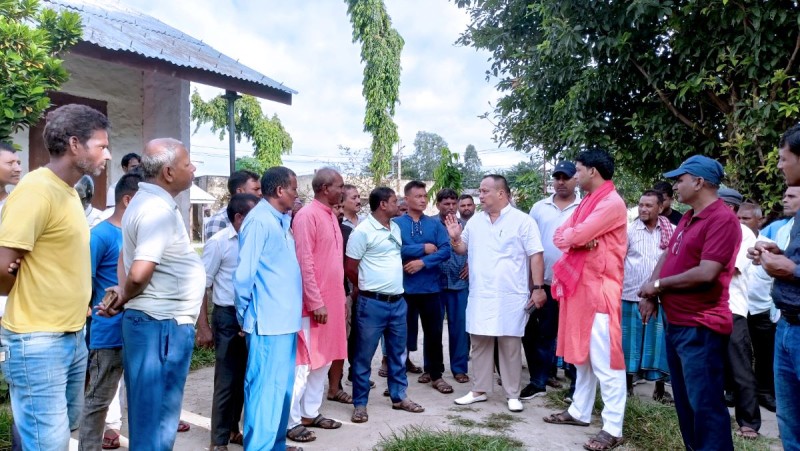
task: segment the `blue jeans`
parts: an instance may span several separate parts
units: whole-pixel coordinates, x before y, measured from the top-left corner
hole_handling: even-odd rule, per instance
[[[353,327],[357,328],[358,340],[353,366],[353,403],[355,407],[363,407],[367,405],[370,389],[371,360],[377,348],[379,338],[383,336],[387,349],[388,385],[391,401],[400,402],[406,398],[407,380],[405,363],[407,354],[406,348],[407,330],[407,306],[404,299],[390,303],[377,300],[359,295]]]
[[[733,450],[733,446],[729,413],[725,403],[724,394],[725,373],[724,368],[728,345],[728,337],[712,331],[704,327],[690,327],[668,324],[666,331],[667,357],[671,376],[674,399],[683,440],[687,450]]]
[[[245,450],[284,450],[286,446],[286,432],[290,413],[295,371],[297,340],[297,333],[278,335],[265,335],[247,334],[246,339],[249,352],[244,383],[244,424],[243,431]]]
[[[774,370],[778,426],[784,450],[800,451],[800,325],[791,325],[784,319],[780,319],[777,325],[775,340]]]
[[[13,414],[20,438],[26,450],[66,450],[69,445],[70,431],[78,428],[80,423],[88,355],[83,331],[67,333],[38,332],[34,333],[15,333],[3,328],[0,332],[0,337],[7,358],[1,365],[9,386]]]
[[[469,346],[469,336],[466,331],[466,310],[468,295],[468,289],[456,290],[443,289],[440,294],[442,307],[445,311],[448,323],[448,333],[450,360],[450,365],[453,375],[460,374],[466,374],[468,370]]]
[[[139,310],[129,309],[124,312],[122,323],[124,376],[127,394],[130,448],[135,449],[159,451],[172,449],[176,438],[185,384],[189,369],[194,342],[195,329],[193,324],[178,325],[175,320],[157,320]]]

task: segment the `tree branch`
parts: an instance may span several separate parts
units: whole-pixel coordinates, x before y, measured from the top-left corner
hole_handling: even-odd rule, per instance
[[[796,40],[795,47],[785,69],[785,72],[788,76],[797,56],[800,51],[800,32],[799,32]],[[779,87],[779,84],[774,84],[770,90],[770,101],[774,101],[777,95],[777,91]]]
[[[719,97],[716,93],[710,90],[707,90],[706,93],[709,98],[714,105],[716,107],[722,112],[727,115],[731,112],[733,108]]]
[[[713,137],[695,122],[684,115],[678,110],[663,91],[655,85],[655,84],[647,71],[641,66],[631,57],[628,58],[632,63],[646,79],[647,81],[656,92],[662,102],[671,113],[683,123],[695,131],[700,133],[707,138],[712,139]]]

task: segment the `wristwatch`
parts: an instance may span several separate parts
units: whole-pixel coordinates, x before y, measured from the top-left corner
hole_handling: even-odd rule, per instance
[[[531,290],[532,291],[538,290],[542,289],[542,290],[544,289],[544,285],[532,285]]]
[[[661,292],[660,279],[657,279],[654,283],[654,289],[655,287],[656,292]]]

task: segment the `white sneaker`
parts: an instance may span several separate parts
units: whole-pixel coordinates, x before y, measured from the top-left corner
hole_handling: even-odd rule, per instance
[[[474,397],[472,390],[465,395],[464,397],[458,398],[454,400],[455,404],[462,405],[467,405],[472,404],[478,402],[484,402],[488,399],[485,393]]]
[[[519,412],[523,411],[523,405],[519,399],[508,399],[508,407],[510,411],[515,412]]]

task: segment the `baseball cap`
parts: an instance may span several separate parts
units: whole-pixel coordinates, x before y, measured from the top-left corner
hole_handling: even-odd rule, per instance
[[[718,191],[718,195],[725,203],[733,205],[738,207],[742,204],[743,200],[743,196],[737,191],[733,189],[729,188],[720,188]]]
[[[674,179],[679,177],[684,174],[689,174],[696,177],[700,177],[710,183],[717,185],[720,183],[724,175],[724,170],[721,164],[717,161],[711,158],[700,155],[695,155],[685,160],[677,169],[664,173],[664,177]]]
[[[574,176],[576,172],[576,166],[572,162],[565,161],[558,162],[552,172],[552,177],[559,173],[563,173],[565,175],[570,178]]]

